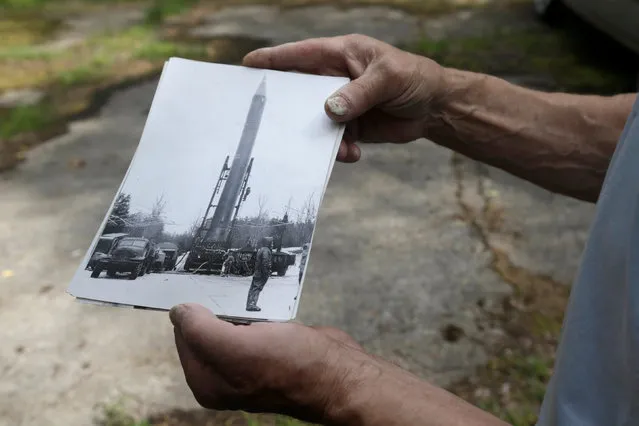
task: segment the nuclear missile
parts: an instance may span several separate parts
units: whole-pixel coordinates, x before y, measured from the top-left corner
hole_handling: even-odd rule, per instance
[[[242,188],[242,181],[248,169],[257,134],[259,130],[266,101],[266,77],[263,77],[252,99],[244,125],[239,144],[232,162],[228,177],[221,194],[205,238],[206,241],[226,241],[230,228],[233,216],[233,211],[240,195]]]

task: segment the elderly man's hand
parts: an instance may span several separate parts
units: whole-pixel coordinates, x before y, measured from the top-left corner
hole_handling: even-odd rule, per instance
[[[339,122],[347,122],[347,129],[337,159],[344,162],[356,162],[360,156],[359,148],[352,142],[408,142],[422,137],[428,113],[437,103],[441,95],[443,68],[429,59],[408,53],[369,37],[358,35],[351,35],[331,38],[312,39],[253,51],[244,58],[244,66],[282,70],[291,70],[315,74],[349,77],[353,80],[327,99],[325,107],[329,116]]]
[[[185,374],[186,380],[197,401],[206,408],[287,414],[305,420],[315,422],[325,421],[340,409],[357,386],[359,378],[355,376],[368,372],[361,364],[371,357],[363,352],[357,343],[344,333],[336,329],[307,327],[291,323],[280,324],[258,323],[247,326],[233,325],[218,319],[203,306],[187,304],[175,308],[169,313],[174,326],[177,349]]]
[[[246,326],[236,326],[218,319],[204,307],[190,304],[179,306],[171,310],[170,316],[175,328],[176,345],[188,385],[201,405],[210,409],[286,414],[302,420],[329,425],[402,426],[406,425],[443,426],[447,425],[506,426],[503,422],[441,389],[432,386],[393,364],[368,354],[351,338],[339,330],[328,328],[316,328],[290,323],[259,323]]]

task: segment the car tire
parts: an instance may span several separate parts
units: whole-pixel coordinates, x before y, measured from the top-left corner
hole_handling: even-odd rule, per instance
[[[130,274],[128,278],[130,279],[128,280],[135,280],[139,275],[141,276],[142,265],[140,264],[137,266],[136,266]]]
[[[93,270],[91,274],[91,278],[99,278],[99,276],[102,270],[100,267],[96,266]]]

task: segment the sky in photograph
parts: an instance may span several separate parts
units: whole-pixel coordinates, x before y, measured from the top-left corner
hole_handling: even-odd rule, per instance
[[[240,216],[249,216],[258,212],[260,196],[265,202],[265,208],[274,216],[281,216],[290,199],[292,216],[311,195],[318,205],[323,192],[329,168],[333,161],[339,128],[327,118],[323,106],[326,98],[348,80],[245,68],[173,59],[165,70],[153,103],[141,141],[121,190],[131,195],[131,210],[149,212],[157,198],[162,194],[166,201],[165,216],[171,225],[165,228],[170,232],[182,232],[203,215],[227,154],[231,163],[241,135],[251,101],[262,79],[266,76],[266,103],[252,155],[254,162],[249,184],[251,193],[240,211]]]

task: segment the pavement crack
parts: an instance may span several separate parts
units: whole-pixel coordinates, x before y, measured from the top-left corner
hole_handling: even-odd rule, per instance
[[[507,251],[492,244],[490,235],[497,232],[506,234],[501,228],[502,210],[494,203],[494,197],[489,196],[486,183],[487,177],[486,166],[455,153],[451,160],[451,164],[456,183],[456,199],[461,212],[461,218],[468,226],[490,256],[489,267],[500,279],[512,288],[512,294],[504,296],[496,308],[479,307],[482,314],[478,322],[480,330],[497,327],[504,331],[504,340],[530,338],[530,334],[537,332],[533,328],[549,328],[553,331],[544,330],[541,337],[547,341],[556,342],[559,326],[563,320],[563,314],[571,287],[555,280],[551,277],[528,270],[515,264]],[[479,203],[474,205],[467,200],[468,192],[474,190]],[[472,177],[477,181],[472,185]],[[482,323],[487,323],[489,327],[484,327]]]
[[[465,178],[464,171],[464,159],[460,154],[454,153],[451,159],[451,163],[456,183],[456,188],[455,195],[457,203],[461,211],[461,219],[465,221],[469,226],[474,235],[479,239],[485,249],[490,251],[491,247],[488,238],[488,234],[480,222],[480,218],[484,215],[487,208],[486,197],[484,191],[483,179],[477,179],[477,191],[484,202],[484,206],[481,213],[477,214],[469,204],[464,201],[464,193],[466,189],[464,182]]]
[[[480,314],[477,320],[478,336],[467,336],[486,350],[489,360],[486,364],[478,367],[472,375],[448,386],[449,391],[474,405],[494,407],[493,413],[508,421],[515,416],[535,419],[541,403],[540,393],[550,378],[565,308],[571,287],[549,277],[516,265],[512,260],[509,252],[493,244],[493,235],[498,233],[500,237],[508,237],[508,233],[502,226],[502,211],[490,189],[487,167],[455,153],[450,161],[456,185],[455,195],[460,211],[460,219],[465,222],[490,256],[488,266],[500,279],[511,287],[512,293],[502,298],[501,302],[491,307],[482,302],[478,304]],[[492,331],[498,331],[497,339],[486,339]],[[535,367],[535,374],[531,375],[531,366]],[[503,393],[504,385],[508,390],[507,394]]]
[[[455,153],[451,159],[451,163],[456,184],[455,197],[461,212],[461,218],[470,228],[481,243],[484,249],[489,252],[491,256],[490,267],[502,280],[510,285],[518,294],[529,293],[533,288],[535,284],[545,287],[555,287],[559,289],[568,289],[566,285],[558,282],[547,276],[530,271],[515,264],[506,251],[496,247],[491,242],[491,234],[500,231],[502,210],[496,205],[486,189],[486,181],[487,171],[485,166],[477,162],[473,162],[476,181],[476,193],[481,202],[481,208],[476,209],[464,199],[464,194],[468,189],[466,182],[467,177],[465,168],[469,161],[459,154]]]

